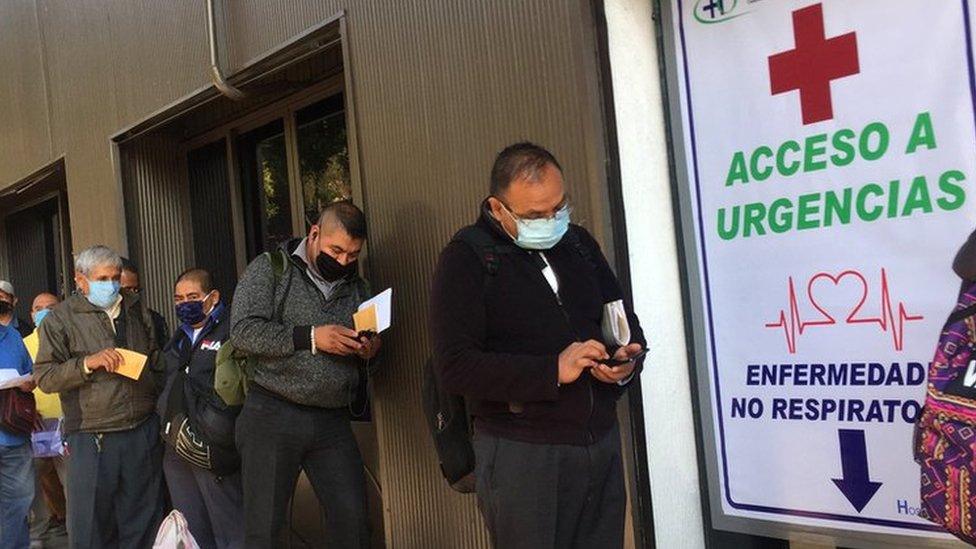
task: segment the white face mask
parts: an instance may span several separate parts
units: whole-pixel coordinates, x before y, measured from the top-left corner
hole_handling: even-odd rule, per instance
[[[561,207],[552,218],[536,219],[522,219],[515,216],[504,204],[499,201],[502,207],[511,218],[516,222],[517,234],[513,239],[516,245],[524,249],[533,250],[548,250],[558,244],[568,230],[571,210],[568,204]]]

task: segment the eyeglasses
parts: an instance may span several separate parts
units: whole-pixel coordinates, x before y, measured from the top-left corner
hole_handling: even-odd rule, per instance
[[[572,207],[570,203],[570,198],[567,193],[551,215],[538,214],[518,215],[506,204],[500,199],[496,198],[503,207],[516,222],[520,221],[539,220],[550,220],[556,218],[559,214],[566,213],[572,213]]]

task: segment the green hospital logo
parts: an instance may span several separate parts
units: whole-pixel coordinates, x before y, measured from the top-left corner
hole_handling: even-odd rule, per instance
[[[698,22],[705,24],[711,24],[724,22],[749,13],[744,11],[735,12],[740,0],[697,0],[694,6],[693,15]]]

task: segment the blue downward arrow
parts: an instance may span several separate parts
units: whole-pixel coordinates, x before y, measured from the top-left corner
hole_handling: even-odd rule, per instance
[[[842,463],[843,479],[831,479],[849,501],[859,514],[873,497],[883,483],[869,481],[869,475],[864,430],[857,430],[839,429],[838,434]]]

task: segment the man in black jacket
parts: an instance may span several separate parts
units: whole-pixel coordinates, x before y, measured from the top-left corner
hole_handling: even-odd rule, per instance
[[[121,282],[121,288],[135,294],[139,294],[142,292],[141,279],[138,268],[134,262],[127,258],[123,257],[122,260],[123,264]],[[156,334],[156,338],[160,345],[164,344],[168,341],[170,336],[168,323],[160,313],[150,307],[148,310],[152,318],[153,328]]]
[[[442,253],[434,277],[431,301],[431,326],[435,364],[447,390],[467,397],[474,420],[478,502],[496,547],[622,547],[626,495],[614,404],[638,371],[633,358],[646,344],[637,319],[629,305],[626,309],[631,336],[628,346],[604,341],[601,324],[605,303],[621,300],[621,290],[598,245],[583,228],[569,224],[569,206],[558,162],[548,151],[531,143],[518,143],[499,153],[492,170],[490,196],[483,204],[479,221],[463,232],[480,231],[492,246],[473,246],[470,238],[455,238]],[[624,362],[615,367],[606,364],[612,358]]]
[[[174,304],[180,324],[164,351],[167,368],[167,388],[160,400],[160,414],[169,430],[182,428],[172,419],[176,411],[171,396],[175,390],[181,389],[182,405],[194,433],[209,445],[208,457],[215,459],[217,450],[236,458],[234,443],[235,412],[223,405],[214,390],[214,375],[217,353],[230,337],[229,311],[224,305],[208,271],[198,268],[185,271],[178,277],[174,291]],[[181,455],[172,444],[167,444],[163,466],[173,506],[184,514],[191,532],[201,548],[235,549],[244,547],[243,510],[243,493],[240,474],[237,470],[219,476],[216,463],[204,468],[196,456]],[[214,448],[222,443],[223,449]]]

